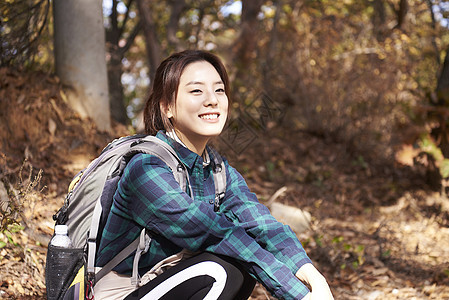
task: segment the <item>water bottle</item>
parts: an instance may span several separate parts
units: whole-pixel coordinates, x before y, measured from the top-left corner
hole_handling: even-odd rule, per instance
[[[56,225],[55,228],[55,235],[52,239],[51,241],[51,245],[66,248],[71,248],[72,246],[71,240],[68,236],[68,229],[67,225]]]

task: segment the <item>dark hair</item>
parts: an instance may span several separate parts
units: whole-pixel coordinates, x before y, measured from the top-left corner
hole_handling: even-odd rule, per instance
[[[181,75],[184,70],[189,64],[200,61],[204,61],[208,62],[215,68],[222,80],[225,88],[225,92],[230,102],[230,92],[229,79],[225,67],[219,58],[215,54],[200,50],[188,50],[173,54],[164,60],[159,66],[156,72],[150,95],[146,102],[144,109],[144,117],[145,131],[147,134],[154,135],[160,130],[169,130],[173,128],[172,124],[165,114],[161,111],[161,107],[168,107],[175,103]]]

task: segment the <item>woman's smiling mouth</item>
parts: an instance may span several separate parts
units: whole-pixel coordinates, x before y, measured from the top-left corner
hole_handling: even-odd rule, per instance
[[[206,120],[217,120],[219,116],[219,114],[217,113],[211,113],[209,114],[203,114],[199,116],[201,119]]]

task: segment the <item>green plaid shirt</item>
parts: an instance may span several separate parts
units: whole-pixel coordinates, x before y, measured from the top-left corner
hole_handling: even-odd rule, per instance
[[[311,262],[297,238],[290,228],[276,221],[265,206],[259,203],[254,193],[251,193],[246,183],[240,174],[225,161],[227,180],[226,194],[218,212],[214,212],[214,203],[215,192],[211,165],[203,165],[203,158],[168,137],[160,131],[156,136],[171,145],[188,169],[194,199],[182,190],[168,167],[157,157],[147,154],[138,154],[133,157],[126,167],[123,175],[119,182],[110,213],[102,235],[97,261],[97,266],[103,266],[119,252],[139,236],[142,229],[146,228],[153,233],[149,251],[141,257],[139,264],[139,272],[144,273],[161,260],[180,251],[184,248],[193,251],[206,251],[236,258],[246,270],[269,290],[276,298],[293,299],[300,299],[308,293],[308,289],[294,275],[302,265]],[[114,269],[118,273],[131,274],[133,256],[130,256]],[[209,156],[214,155],[208,150]]]

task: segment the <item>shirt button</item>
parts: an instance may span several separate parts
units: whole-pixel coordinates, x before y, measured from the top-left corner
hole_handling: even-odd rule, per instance
[[[212,200],[211,198],[209,201],[210,204],[213,204],[214,202],[213,198]]]

